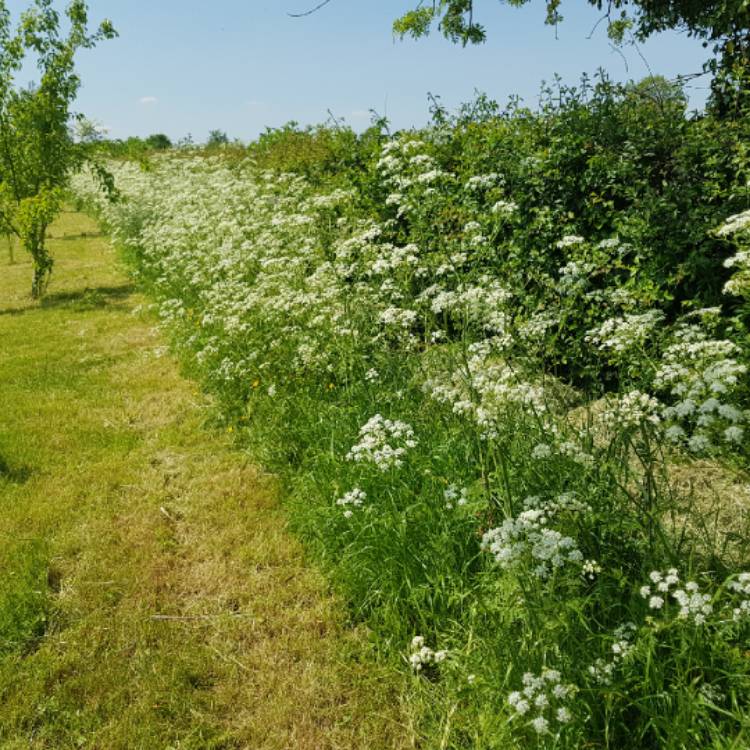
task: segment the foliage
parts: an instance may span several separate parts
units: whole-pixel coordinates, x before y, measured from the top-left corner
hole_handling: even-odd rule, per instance
[[[226,133],[222,130],[214,129],[209,132],[208,138],[206,144],[209,147],[216,147],[225,145],[229,143],[229,139]]]
[[[123,158],[140,161],[145,165],[148,161],[148,157],[155,152],[165,151],[173,148],[172,142],[166,134],[157,133],[144,138],[133,136],[123,139],[101,139],[94,144],[90,151],[95,155],[99,155],[104,157]]]
[[[79,170],[88,155],[85,143],[76,143],[70,131],[70,107],[81,84],[74,67],[75,53],[82,48],[92,48],[99,40],[113,37],[115,32],[109,21],[104,21],[96,32],[89,34],[87,5],[81,0],[73,0],[65,11],[70,27],[65,37],[60,36],[60,14],[52,7],[52,0],[37,0],[23,13],[17,28],[12,28],[10,14],[4,2],[0,3],[0,168],[0,218],[3,232],[18,236],[32,256],[34,264],[33,296],[39,297],[46,287],[52,267],[52,259],[45,245],[46,228],[59,210],[62,191],[72,173]],[[36,62],[40,76],[39,84],[19,89],[14,79],[30,55]]]
[[[342,128],[268,131],[247,158],[159,158],[150,173],[124,162],[115,171],[127,202],[104,204],[84,178],[75,183],[130,253],[136,275],[151,288],[175,345],[221,403],[227,421],[260,460],[286,478],[294,525],[316,549],[358,618],[366,619],[380,645],[414,675],[414,700],[421,701],[430,745],[452,748],[629,748],[742,747],[750,731],[748,519],[726,505],[748,497],[747,282],[747,123],[686,116],[683,95],[660,80],[618,87],[602,77],[577,88],[548,89],[538,113],[513,102],[504,110],[482,96],[452,116],[435,99],[432,125],[390,136],[378,125],[360,137]],[[733,467],[730,498],[699,489],[706,465],[723,477]]]
[[[168,136],[162,133],[150,135],[145,141],[146,146],[155,150],[165,150],[172,147],[172,143]]]
[[[632,31],[637,39],[643,40],[655,33],[671,29],[683,31],[704,41],[704,47],[712,43],[714,56],[704,65],[713,75],[710,105],[714,112],[723,116],[741,116],[740,110],[746,106],[750,90],[750,5],[744,0],[588,0],[588,3],[604,13],[609,36],[618,44]],[[446,38],[456,42],[477,44],[486,40],[486,29],[475,20],[475,0],[433,0],[423,2],[394,22],[394,32],[402,38],[407,35],[417,38],[428,35],[435,23]],[[563,21],[563,0],[546,0],[546,23],[555,25]],[[519,7],[527,4],[530,0],[505,0],[509,5]]]
[[[672,29],[683,29],[700,38],[715,40],[725,39],[744,34],[750,26],[750,10],[744,0],[606,0],[588,0],[589,4],[604,12],[612,38],[621,40],[625,30],[633,26],[639,37],[643,39],[656,32]],[[433,0],[433,2],[421,2],[417,8],[408,12],[394,23],[394,31],[401,36],[408,34],[417,37],[427,35],[435,21],[446,38],[466,44],[482,42],[486,39],[485,29],[475,21],[475,0]],[[546,23],[556,24],[562,21],[563,0],[546,0]],[[530,0],[507,0],[509,5],[519,7],[527,4]],[[635,12],[632,18],[626,14],[631,7]]]
[[[268,128],[248,148],[248,153],[258,166],[282,172],[293,172],[301,174],[314,183],[327,183],[340,179],[350,182],[366,174],[376,161],[382,136],[382,128],[376,123],[360,137],[350,128],[339,124],[303,127],[292,121],[279,128]]]
[[[79,115],[74,125],[74,137],[77,142],[88,144],[96,144],[101,142],[104,138],[106,131],[100,124]]]

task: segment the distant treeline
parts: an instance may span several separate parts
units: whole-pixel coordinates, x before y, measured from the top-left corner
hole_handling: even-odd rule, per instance
[[[126,139],[98,140],[95,144],[96,148],[114,157],[122,157],[137,158],[142,155],[157,151],[164,151],[175,148],[193,148],[197,147],[218,148],[233,145],[240,145],[238,141],[231,143],[229,138],[223,130],[211,130],[204,144],[195,143],[190,134],[176,142],[163,133],[154,133],[145,138],[133,136]]]

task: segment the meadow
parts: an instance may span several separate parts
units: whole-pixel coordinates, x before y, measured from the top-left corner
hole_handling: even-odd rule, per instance
[[[620,87],[603,79],[545,91],[538,111],[479,98],[453,115],[434,102],[433,121],[423,129],[391,133],[382,119],[360,136],[341,126],[272,129],[248,148],[186,149],[109,162],[120,198],[110,202],[86,174],[73,179],[76,200],[96,214],[123,253],[135,281],[147,291],[184,367],[217,401],[223,425],[252,459],[279,476],[290,522],[347,605],[351,622],[365,624],[379,653],[410,678],[409,697],[426,748],[745,748],[750,746],[750,481],[748,477],[748,297],[750,293],[750,213],[748,119],[687,114],[681,90],[662,81]]]

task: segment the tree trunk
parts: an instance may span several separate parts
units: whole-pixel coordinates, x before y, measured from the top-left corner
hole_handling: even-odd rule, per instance
[[[46,247],[45,242],[47,225],[45,223],[35,234],[31,239],[31,246],[27,248],[31,254],[33,259],[34,271],[32,286],[32,297],[39,300],[45,293],[53,267],[53,260]]]

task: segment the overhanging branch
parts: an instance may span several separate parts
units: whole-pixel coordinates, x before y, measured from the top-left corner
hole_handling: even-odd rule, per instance
[[[331,0],[324,0],[313,8],[307,11],[300,13],[288,13],[289,16],[293,18],[299,18],[309,16],[320,10],[331,2]]]

